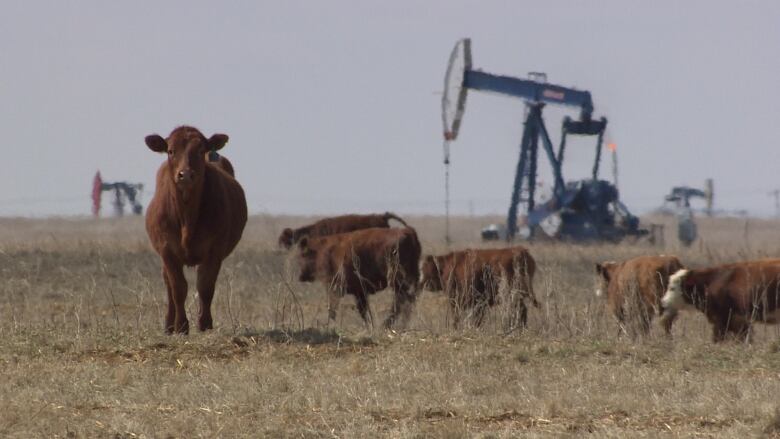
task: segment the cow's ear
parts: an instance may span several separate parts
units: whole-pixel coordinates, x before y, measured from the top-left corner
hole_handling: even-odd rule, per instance
[[[167,152],[168,146],[166,142],[160,135],[154,134],[145,137],[145,142],[149,149],[155,152],[161,153],[162,152]]]
[[[219,150],[225,146],[229,139],[228,135],[224,134],[213,134],[208,140],[208,144],[209,150]]]
[[[309,248],[308,247],[309,243],[308,236],[303,236],[298,242],[298,247],[300,251],[304,251]]]

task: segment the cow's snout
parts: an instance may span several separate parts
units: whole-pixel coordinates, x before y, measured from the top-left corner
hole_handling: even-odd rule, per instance
[[[184,184],[192,182],[194,176],[194,172],[190,169],[183,169],[185,170],[181,170],[177,173],[176,178],[177,183],[184,183]]]

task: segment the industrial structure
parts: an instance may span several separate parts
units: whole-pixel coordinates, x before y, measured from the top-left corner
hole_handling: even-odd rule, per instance
[[[92,194],[92,212],[95,217],[99,217],[101,208],[102,194],[104,191],[113,192],[114,197],[113,204],[115,215],[119,217],[124,215],[125,202],[129,203],[133,214],[137,215],[141,215],[143,209],[140,203],[140,197],[143,190],[143,184],[139,183],[129,183],[124,181],[111,183],[103,181],[99,170],[97,171],[93,179]]]
[[[698,198],[704,200],[705,204],[704,213],[708,216],[713,216],[714,192],[714,183],[712,179],[706,179],[704,189],[699,189],[687,186],[681,186],[673,187],[671,191],[665,198],[665,203],[672,203],[674,207],[673,212],[677,220],[677,233],[679,242],[685,246],[689,246],[698,238],[698,228],[694,218],[694,212],[690,204],[691,199]]]
[[[623,237],[645,235],[647,231],[639,228],[639,220],[620,202],[617,187],[608,181],[599,179],[602,145],[607,124],[607,118],[593,119],[594,108],[591,94],[587,91],[550,84],[545,73],[531,72],[528,79],[496,75],[473,69],[470,39],[463,39],[457,42],[451,54],[445,77],[445,88],[442,100],[442,116],[444,128],[444,148],[446,207],[449,217],[449,143],[457,138],[465,108],[468,90],[485,91],[522,99],[525,103],[527,110],[505,229],[506,239],[511,241],[518,233],[531,239],[539,228],[556,239],[620,241]],[[568,135],[596,137],[595,156],[590,179],[565,182],[562,171]],[[548,103],[579,109],[578,120],[567,117],[563,118],[560,143],[556,152],[541,113]],[[537,176],[540,144],[552,171],[554,183],[551,198],[542,203],[537,203],[536,196]],[[522,201],[525,207],[523,227],[518,227],[518,210]],[[500,236],[495,226],[486,238]]]

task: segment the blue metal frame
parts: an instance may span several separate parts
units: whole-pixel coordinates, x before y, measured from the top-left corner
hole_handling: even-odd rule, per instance
[[[529,110],[526,118],[507,221],[507,238],[512,241],[517,231],[517,213],[523,186],[523,181],[527,179],[528,189],[527,209],[529,214],[534,210],[539,138],[553,170],[555,182],[553,196],[555,205],[562,206],[566,186],[563,179],[561,167],[567,134],[586,135],[598,135],[596,155],[593,171],[593,180],[597,180],[603,136],[607,121],[604,117],[598,121],[592,121],[593,103],[589,92],[551,84],[505,76],[495,75],[476,70],[466,70],[464,74],[463,87],[468,89],[492,92],[524,99]],[[542,116],[542,109],[546,103],[580,107],[580,120],[574,121],[567,117],[563,122],[561,143],[556,155]]]
[[[580,107],[581,111],[580,119],[584,121],[590,120],[594,108],[590,92],[556,85],[511,77],[491,74],[476,70],[467,70],[464,75],[464,87],[475,90],[494,92],[516,97],[530,101]]]

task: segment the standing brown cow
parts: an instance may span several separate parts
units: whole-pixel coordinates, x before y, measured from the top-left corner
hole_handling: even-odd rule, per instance
[[[279,237],[278,242],[279,246],[289,249],[302,238],[306,236],[311,238],[349,232],[362,229],[373,228],[390,228],[389,220],[393,219],[398,221],[405,227],[409,227],[404,220],[392,213],[388,212],[382,214],[360,215],[345,215],[327,218],[322,219],[312,224],[295,229],[285,228]]]
[[[207,153],[213,156],[228,142],[228,135],[214,134],[208,139],[194,127],[182,126],[173,130],[166,140],[156,134],[145,137],[145,144],[154,152],[167,152],[168,157],[157,173],[155,194],[147,209],[146,228],[153,246],[162,259],[164,279],[168,294],[168,309],[165,322],[166,332],[188,333],[189,323],[186,316],[185,305],[188,288],[182,266],[197,266],[197,289],[200,302],[199,330],[205,330],[213,328],[211,308],[215,285],[222,262],[232,251],[240,240],[247,218],[247,208],[243,189],[233,176],[232,166],[223,156],[213,163],[206,160]]]
[[[300,270],[299,281],[304,282],[322,281],[328,287],[329,305],[329,319],[334,320],[341,297],[346,294],[354,295],[359,313],[367,325],[373,325],[373,320],[367,297],[390,286],[394,291],[394,299],[391,312],[384,323],[385,328],[392,326],[400,314],[405,324],[409,316],[417,295],[417,288],[419,277],[419,262],[421,247],[415,230],[411,228],[395,229],[371,228],[352,232],[313,238],[304,237],[298,242]]]
[[[641,256],[622,262],[606,262],[596,264],[596,270],[600,280],[600,287],[596,292],[596,296],[602,296],[606,292],[607,305],[619,323],[621,330],[625,330],[626,313],[631,318],[637,319],[641,333],[645,335],[649,333],[652,317],[657,312],[660,316],[663,311],[660,301],[665,291],[670,275],[684,268],[676,256]],[[674,317],[662,321],[666,334],[670,335]],[[626,303],[628,298],[628,312],[626,312]]]
[[[511,295],[509,327],[524,327],[527,322],[527,308],[524,300],[527,296],[535,307],[539,306],[533,291],[533,279],[536,267],[534,260],[526,248],[519,246],[502,249],[469,249],[438,256],[426,255],[422,265],[422,287],[431,291],[446,291],[453,316],[453,325],[459,327],[462,311],[472,310],[474,326],[481,326],[488,307],[495,305],[498,301],[500,284],[503,279],[513,291]]]
[[[778,305],[780,294],[780,258],[735,263],[700,269],[680,270],[671,276],[668,289],[662,300],[667,311],[662,318],[670,318],[681,309],[694,308],[703,312],[713,327],[712,342],[721,342],[729,333],[749,341],[751,324],[755,321],[771,324],[780,323],[780,309]]]

